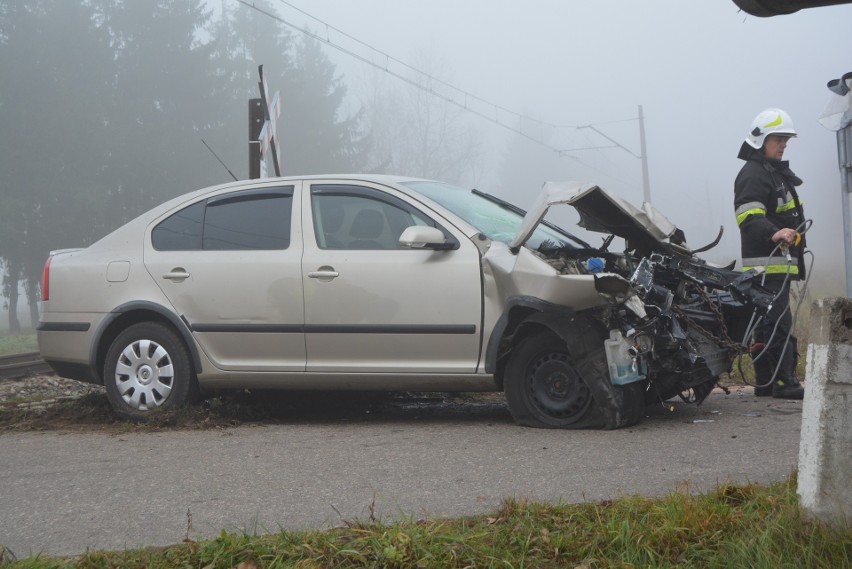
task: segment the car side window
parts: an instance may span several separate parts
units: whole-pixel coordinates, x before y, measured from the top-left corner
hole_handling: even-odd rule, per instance
[[[293,188],[268,188],[220,195],[187,207],[169,217],[155,227],[152,233],[152,244],[156,250],[278,250],[288,248],[290,243],[292,200]]]
[[[168,217],[154,228],[152,235],[152,242],[155,249],[164,251],[179,250],[197,250],[201,249],[205,202],[202,201],[189,206]]]
[[[387,250],[400,249],[399,238],[405,228],[416,225],[423,225],[441,228],[438,224],[427,216],[402,200],[371,188],[340,185],[314,185],[311,190],[312,213],[316,240],[321,249],[373,250]],[[450,233],[443,231],[452,240]]]

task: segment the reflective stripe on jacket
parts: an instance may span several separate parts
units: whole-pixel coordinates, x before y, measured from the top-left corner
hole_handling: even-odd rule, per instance
[[[755,268],[763,268],[767,274],[779,274],[783,275],[788,274],[798,276],[799,274],[798,258],[793,256],[789,262],[784,255],[783,257],[774,256],[770,257],[742,258],[743,267],[743,271],[747,271]]]

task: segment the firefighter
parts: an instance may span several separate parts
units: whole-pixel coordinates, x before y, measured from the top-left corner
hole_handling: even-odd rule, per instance
[[[797,346],[795,337],[791,335],[792,317],[789,306],[790,282],[805,278],[803,225],[804,213],[796,189],[803,182],[790,170],[788,161],[782,160],[788,141],[797,136],[790,116],[781,109],[769,108],[757,115],[737,157],[745,161],[736,179],[734,204],[737,223],[740,229],[743,270],[759,267],[766,271],[764,286],[777,294],[771,309],[755,329],[752,356],[757,358],[755,362],[755,395],[789,399],[802,399],[805,391],[796,377]]]

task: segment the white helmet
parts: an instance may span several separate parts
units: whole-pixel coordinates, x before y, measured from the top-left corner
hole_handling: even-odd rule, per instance
[[[793,123],[790,117],[785,111],[775,108],[771,108],[763,111],[753,120],[751,129],[745,140],[750,146],[756,149],[762,148],[766,136],[770,134],[783,135],[791,137],[797,136]]]

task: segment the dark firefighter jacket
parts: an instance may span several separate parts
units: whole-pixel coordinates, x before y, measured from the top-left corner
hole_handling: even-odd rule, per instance
[[[790,279],[801,279],[805,277],[803,253],[805,246],[804,235],[799,245],[791,245],[789,251],[792,261],[788,261],[786,252],[770,239],[781,228],[792,228],[802,232],[804,228],[799,226],[804,220],[802,205],[795,188],[803,182],[790,170],[788,161],[779,161],[766,158],[761,150],[755,150],[744,142],[738,157],[746,161],[736,178],[734,204],[736,217],[741,235],[741,249],[743,270],[764,266],[768,274],[790,275]]]

